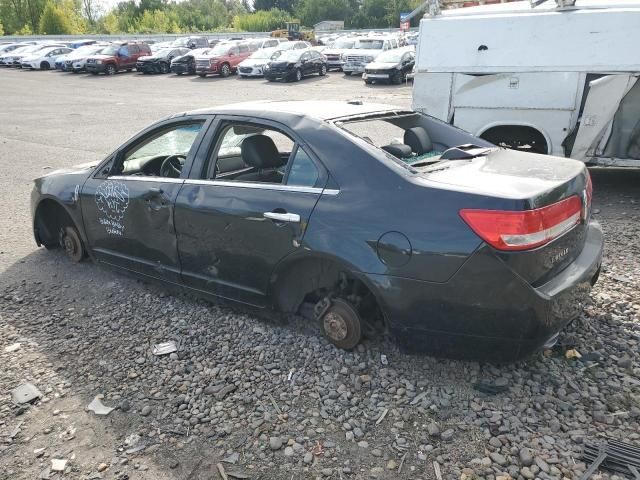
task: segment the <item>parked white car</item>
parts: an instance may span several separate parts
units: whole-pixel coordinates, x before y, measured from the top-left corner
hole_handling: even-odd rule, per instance
[[[374,61],[377,56],[381,53],[388,50],[398,48],[399,44],[398,39],[394,36],[373,36],[359,38],[352,49],[345,50],[341,57],[342,63],[342,69],[346,75],[359,74],[364,73],[366,64]]]
[[[32,54],[22,57],[21,62],[22,69],[38,69],[47,70],[55,66],[55,63],[58,57],[65,55],[73,51],[73,49],[66,47],[54,47],[44,48]]]
[[[58,57],[56,64],[56,68],[59,68],[64,71],[77,73],[84,70],[86,61],[87,58],[98,53],[110,44],[105,43],[103,44],[94,44],[80,47],[65,55]]]
[[[283,43],[289,42],[288,38],[265,38],[261,39],[251,39],[249,42],[251,51],[255,50],[275,48],[279,47]]]
[[[311,48],[312,46],[309,42],[305,41],[289,41],[282,43],[278,46],[278,50],[282,50],[301,49]]]
[[[46,49],[52,47],[66,47],[65,45],[59,44],[50,44],[52,43],[42,44],[40,43],[19,48],[9,53],[9,55],[0,58],[0,64],[3,65],[13,67],[21,67],[22,59],[27,56],[34,55],[43,49]]]
[[[238,68],[237,72],[239,77],[262,77],[264,66],[270,61],[276,59],[281,51],[277,46],[276,48],[268,48],[260,49],[238,64]]]

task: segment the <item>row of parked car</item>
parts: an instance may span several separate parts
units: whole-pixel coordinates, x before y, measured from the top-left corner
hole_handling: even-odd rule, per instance
[[[398,36],[392,35],[342,36],[328,45],[312,46],[309,42],[279,38],[217,40],[212,43],[204,37],[184,37],[169,43],[164,42],[155,44],[146,41],[100,42],[90,40],[71,42],[28,42],[0,45],[0,65],[30,69],[55,69],[77,73],[84,72],[111,75],[121,71],[137,71],[144,74],[166,74],[172,72],[178,75],[217,75],[224,77],[237,73],[239,77],[263,77],[270,81],[281,80],[298,81],[311,74],[325,75],[329,70],[341,70],[347,75],[361,74],[366,83],[386,82],[398,84],[412,78],[412,70],[415,62],[413,46],[403,45]]]

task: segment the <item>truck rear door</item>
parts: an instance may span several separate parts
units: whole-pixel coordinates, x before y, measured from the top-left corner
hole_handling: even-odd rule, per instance
[[[589,157],[597,157],[604,148],[611,133],[611,124],[623,98],[635,84],[638,79],[632,73],[623,74],[607,75],[590,82],[586,94],[587,95],[573,146],[569,157],[586,161]]]

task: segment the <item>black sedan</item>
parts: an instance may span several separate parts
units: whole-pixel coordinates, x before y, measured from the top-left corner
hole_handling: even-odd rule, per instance
[[[379,82],[390,83],[398,85],[406,81],[407,77],[412,71],[415,64],[415,54],[412,46],[407,48],[402,48],[389,50],[381,54],[372,62],[366,65],[364,73],[362,77],[366,84],[377,83]]]
[[[75,262],[88,255],[95,261],[148,278],[174,284],[211,299],[223,298],[265,309],[306,314],[310,321],[318,321],[332,344],[348,349],[355,347],[364,334],[372,336],[389,330],[405,348],[446,356],[503,361],[522,357],[554,342],[560,330],[581,312],[581,304],[598,278],[603,244],[601,228],[590,218],[592,190],[589,173],[582,162],[500,148],[424,114],[386,105],[340,102],[258,102],[187,112],[164,119],[137,134],[98,164],[53,172],[35,180],[31,201],[35,241],[49,249],[62,246]]]
[[[211,48],[202,48],[200,49],[191,50],[187,53],[180,56],[174,57],[170,64],[170,71],[179,75],[187,74],[193,76],[196,72],[195,57],[202,55],[207,55],[210,49]]]
[[[266,64],[264,70],[264,77],[269,81],[283,80],[284,81],[300,81],[306,76],[317,73],[321,76],[325,75],[327,71],[327,65],[325,57],[319,51],[308,49],[291,49],[283,52],[277,59]]]
[[[169,73],[171,61],[176,57],[184,55],[192,51],[188,48],[184,47],[175,48],[173,47],[159,50],[152,55],[139,57],[136,62],[136,71],[146,74],[151,73]]]

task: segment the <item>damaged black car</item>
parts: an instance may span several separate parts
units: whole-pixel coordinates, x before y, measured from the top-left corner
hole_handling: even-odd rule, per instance
[[[184,47],[172,47],[162,49],[149,56],[142,56],[137,59],[136,64],[136,71],[146,74],[153,73],[160,73],[164,74],[169,73],[172,60],[176,57],[180,57],[192,51],[188,48]]]
[[[35,241],[49,249],[62,247],[75,262],[85,258],[150,279],[164,281],[211,299],[222,298],[264,309],[303,314],[320,324],[333,345],[353,349],[363,337],[391,333],[404,348],[446,357],[506,361],[524,357],[554,342],[560,330],[579,314],[600,269],[603,243],[601,228],[591,217],[592,188],[588,171],[581,162],[500,148],[429,116],[401,108],[377,104],[308,101],[246,103],[176,114],[146,128],[98,164],[53,172],[35,180],[31,203]]]

